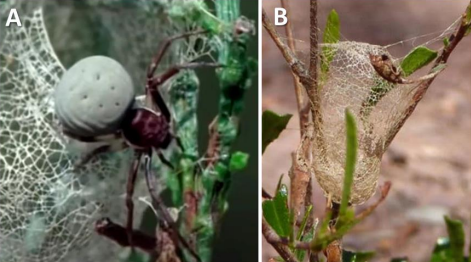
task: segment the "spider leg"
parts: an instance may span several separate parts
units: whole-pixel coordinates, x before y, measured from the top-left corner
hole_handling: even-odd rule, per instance
[[[166,158],[161,151],[158,151],[158,156],[162,163],[169,167],[169,168],[174,169],[174,167],[169,160],[166,159]]]
[[[146,91],[152,98],[152,103],[158,107],[165,118],[169,123],[171,120],[171,115],[169,110],[163,98],[159,92],[157,87],[178,73],[182,70],[187,69],[193,69],[201,67],[221,67],[221,64],[217,63],[199,62],[192,62],[174,66],[168,69],[160,75],[156,77],[150,78],[148,79],[148,83],[146,87]]]
[[[126,231],[129,244],[133,249],[133,215],[134,205],[132,199],[134,192],[135,183],[139,166],[141,156],[141,152],[136,152],[131,166],[129,171],[127,183],[126,188],[126,198],[127,216]]]
[[[171,43],[177,40],[184,38],[186,38],[193,35],[202,34],[206,32],[207,31],[202,30],[198,30],[198,31],[189,32],[173,36],[166,39],[162,41],[159,47],[157,54],[153,59],[151,64],[148,69],[147,73],[147,77],[148,79],[152,78],[152,77],[156,70],[165,53],[168,49],[170,47]]]
[[[179,136],[173,135],[173,136],[176,141],[177,145],[183,153],[184,151],[185,153],[185,149],[182,142],[181,138]]]
[[[78,169],[82,167],[88,163],[93,160],[101,154],[109,152],[116,152],[124,149],[128,147],[128,146],[124,141],[120,141],[122,142],[118,144],[108,144],[100,146],[88,153],[86,153],[82,156],[80,158],[74,165],[74,169]]]
[[[103,153],[109,152],[111,147],[110,145],[103,145],[86,154],[79,159],[74,165],[74,169],[78,169],[90,162],[93,159],[99,155]]]
[[[178,246],[178,241],[182,244],[198,262],[201,262],[201,259],[198,255],[188,243],[184,237],[179,233],[178,226],[173,219],[167,209],[163,201],[159,195],[156,191],[155,187],[156,181],[151,169],[151,151],[144,157],[145,175],[147,185],[152,201],[152,205],[154,209],[158,211],[159,214],[163,220],[167,225],[171,231],[172,238],[176,246]]]

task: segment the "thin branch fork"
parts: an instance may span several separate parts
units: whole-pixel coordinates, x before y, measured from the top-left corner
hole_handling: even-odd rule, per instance
[[[277,46],[281,52],[291,70],[299,79],[304,88],[309,87],[310,82],[310,78],[306,69],[303,64],[296,56],[292,50],[282,41],[273,24],[266,13],[264,9],[262,9],[262,22],[264,27]]]
[[[303,92],[303,87],[300,81],[298,76],[292,72],[293,79],[293,83],[295,92],[299,117],[300,127],[300,132],[301,138],[305,132],[305,128],[309,120],[309,110],[310,106],[308,103],[306,108],[305,104]],[[293,35],[293,32],[290,15],[291,14],[290,7],[288,0],[281,0],[281,5],[286,11],[287,22],[285,26],[285,34],[286,32],[288,46],[293,53],[296,53],[296,48]]]
[[[408,107],[405,111],[403,116],[398,122],[392,130],[390,130],[390,134],[388,135],[388,139],[385,144],[385,148],[387,148],[393,140],[406,121],[410,116],[413,112],[418,104],[422,99],[425,93],[435,79],[437,75],[428,80],[421,83],[417,88]],[[471,26],[471,22],[469,23],[466,22],[466,12],[462,16],[460,25],[457,29],[455,33],[450,37],[450,41],[448,45],[442,51],[439,57],[435,60],[434,64],[428,74],[434,73],[434,69],[441,64],[446,64],[451,54],[459,43],[464,37],[466,32]],[[468,7],[469,9],[471,5],[471,0]]]
[[[272,230],[267,221],[263,218],[262,219],[262,233],[265,238],[269,244],[271,244],[273,247],[283,259],[284,261],[289,262],[299,262],[292,252],[291,252],[286,244],[282,244],[281,241],[276,233]]]

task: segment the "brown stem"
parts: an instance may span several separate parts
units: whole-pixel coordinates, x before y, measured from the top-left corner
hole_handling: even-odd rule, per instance
[[[388,194],[391,187],[391,182],[387,180],[381,188],[381,196],[379,200],[375,203],[364,210],[356,216],[356,220],[362,220],[368,216],[384,201]]]
[[[385,148],[387,148],[395,137],[406,121],[414,111],[417,105],[422,99],[425,93],[428,89],[436,77],[436,75],[430,79],[421,83],[417,88],[410,102],[408,107],[405,111],[402,118],[395,124],[393,129],[390,130],[385,143]],[[440,55],[436,60],[432,68],[429,73],[433,73],[433,71],[438,65],[442,64],[446,64],[449,57],[458,44],[463,38],[467,30],[471,27],[471,23],[466,23],[466,12],[462,16],[460,25],[452,36],[448,45],[442,51]],[[468,6],[468,9],[471,5],[471,0]]]
[[[304,106],[303,87],[300,82],[299,78],[296,74],[292,73],[295,92],[297,104],[298,114],[299,112],[300,130],[301,137],[304,133],[306,125],[309,119],[309,111],[303,110]],[[293,36],[293,32],[292,27],[290,15],[291,14],[290,10],[290,6],[287,0],[281,0],[281,5],[286,11],[287,23],[285,27],[285,31],[286,33],[288,46],[293,53],[297,52]]]
[[[265,219],[262,218],[262,233],[267,242],[273,246],[274,248],[279,254],[283,259],[284,261],[289,262],[298,262],[298,261],[294,255],[289,249],[287,245],[287,240],[284,240],[279,237],[271,228],[268,224]],[[296,248],[303,249],[309,249],[309,243],[302,243],[300,242],[296,244]]]
[[[306,194],[309,186],[310,176],[309,171],[302,168],[297,164],[296,157],[296,153],[292,153],[292,164],[291,169],[289,173],[290,181],[290,208],[294,213],[294,221],[299,222],[298,219],[302,219],[302,212],[305,207]]]
[[[279,35],[276,31],[273,24],[268,17],[264,9],[262,9],[262,22],[264,27],[270,36],[281,52],[288,65],[293,73],[298,76],[300,81],[304,88],[309,87],[310,81],[308,76],[307,71],[302,63],[285,43],[281,39]]]
[[[263,187],[262,189],[262,198],[268,199],[272,199],[274,197],[270,195],[272,194],[269,194]]]
[[[309,77],[310,83],[308,86],[307,91],[311,104],[311,109],[312,119],[316,136],[317,145],[317,149],[323,151],[325,148],[322,126],[323,126],[323,120],[321,111],[321,107],[320,88],[318,84],[318,62],[319,57],[318,50],[318,32],[317,9],[317,0],[310,0],[310,54]]]

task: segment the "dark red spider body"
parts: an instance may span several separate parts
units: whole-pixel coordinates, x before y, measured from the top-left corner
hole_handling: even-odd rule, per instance
[[[122,132],[123,136],[131,147],[138,149],[148,149],[152,148],[157,149],[166,149],[172,140],[172,136],[170,133],[170,127],[168,122],[162,114],[154,112],[145,108],[139,108],[137,109],[132,109],[124,120],[122,126]]]

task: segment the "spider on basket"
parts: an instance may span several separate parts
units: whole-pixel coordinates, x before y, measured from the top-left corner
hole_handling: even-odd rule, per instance
[[[387,81],[394,84],[410,84],[419,83],[424,81],[429,80],[437,76],[440,72],[444,70],[445,66],[443,63],[435,67],[432,73],[429,74],[416,79],[407,79],[403,77],[403,72],[395,66],[392,59],[388,55],[384,54],[379,55],[369,54],[369,58],[372,65],[377,74]]]
[[[200,30],[171,37],[162,42],[147,71],[147,79],[145,89],[145,106],[136,106],[134,89],[130,76],[122,66],[114,60],[103,56],[88,57],[76,63],[63,75],[55,91],[55,109],[64,134],[73,139],[88,143],[107,142],[104,146],[100,146],[85,158],[82,163],[86,162],[99,153],[122,149],[129,147],[134,150],[134,158],[129,171],[126,189],[127,222],[126,227],[128,245],[133,246],[133,211],[134,207],[132,199],[137,174],[142,156],[144,156],[146,182],[155,208],[173,232],[174,238],[191,251],[188,245],[178,232],[177,228],[154,188],[155,179],[151,172],[151,160],[153,151],[156,151],[163,164],[173,168],[170,162],[166,160],[161,150],[166,149],[174,138],[177,142],[178,146],[183,150],[181,142],[170,130],[171,114],[158,88],[171,78],[184,69],[193,69],[199,67],[220,67],[215,63],[191,62],[173,66],[168,69],[160,75],[155,76],[158,66],[173,41],[204,33]],[[119,141],[116,148],[111,141]]]

